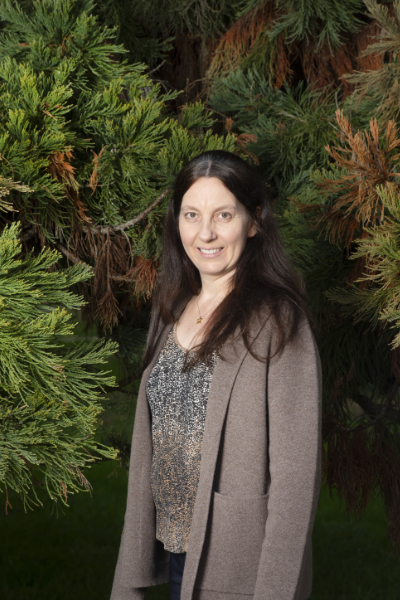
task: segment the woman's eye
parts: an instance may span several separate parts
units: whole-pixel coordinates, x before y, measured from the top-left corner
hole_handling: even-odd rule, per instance
[[[227,212],[222,212],[216,215],[216,216],[220,218],[225,221],[229,220],[232,216],[231,213]]]
[[[189,212],[184,215],[191,220],[192,220],[197,216],[196,213],[193,212]]]

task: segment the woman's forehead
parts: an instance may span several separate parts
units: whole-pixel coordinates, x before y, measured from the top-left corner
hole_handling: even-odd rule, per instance
[[[202,177],[197,180],[185,193],[182,200],[182,207],[203,208],[216,208],[220,205],[224,208],[230,207],[239,209],[240,203],[228,188],[224,184],[222,181],[215,177],[208,178]]]

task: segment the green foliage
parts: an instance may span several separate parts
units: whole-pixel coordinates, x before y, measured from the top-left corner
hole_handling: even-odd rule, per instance
[[[19,397],[10,391],[11,382],[4,382],[4,437],[7,450],[3,456],[1,481],[22,494],[27,504],[32,484],[32,469],[53,498],[66,502],[66,493],[90,485],[80,473],[96,452],[110,458],[116,453],[92,441],[100,408],[94,388],[111,384],[111,379],[98,372],[96,365],[117,349],[113,342],[79,345],[67,352],[60,336],[69,336],[72,330],[66,310],[85,303],[65,290],[79,282],[86,299],[86,318],[111,329],[116,326],[123,309],[125,316],[138,299],[150,297],[160,249],[160,235],[170,186],[182,165],[203,150],[214,148],[236,150],[236,136],[217,136],[211,130],[214,119],[200,102],[182,108],[179,115],[168,114],[168,104],[177,94],[160,95],[160,87],[144,74],[147,65],[128,64],[128,50],[116,42],[117,29],[104,26],[114,9],[123,21],[127,3],[95,5],[91,0],[38,0],[23,10],[18,2],[0,1],[0,18],[5,26],[0,39],[0,177],[11,201],[0,205],[19,214],[21,228],[12,230],[15,237],[19,234],[37,249],[39,245],[48,247],[36,260],[31,253],[20,263],[21,275],[7,276],[11,286],[19,285],[22,299],[7,305],[7,318],[14,314],[12,333],[25,340],[21,356],[15,352],[7,355],[7,369],[20,386]],[[118,356],[127,369],[134,365],[136,374],[138,348],[143,347],[140,332],[133,328],[130,343],[120,334],[124,347]],[[126,441],[115,438],[113,431],[102,430],[104,441],[121,449],[120,458],[126,463]],[[56,246],[76,264],[71,270],[59,270],[59,253],[50,249]],[[119,404],[130,414],[135,387],[128,384],[127,402]],[[150,43],[156,61],[168,46]],[[141,55],[132,39],[129,58]],[[143,212],[159,198],[166,199],[155,204],[151,212]],[[1,230],[10,219],[3,215],[0,219]],[[120,20],[119,41],[125,36]],[[10,183],[13,178],[28,187]],[[33,309],[28,320],[28,306]],[[45,280],[50,284],[42,290]]]
[[[37,256],[31,254],[21,258],[21,244],[18,239],[20,224],[14,224],[3,230],[0,240],[0,475],[1,491],[11,489],[21,495],[26,507],[38,502],[35,485],[46,488],[51,499],[67,503],[67,494],[91,487],[81,470],[94,461],[93,452],[108,458],[115,458],[115,452],[95,442],[93,438],[101,408],[99,397],[105,386],[114,385],[114,378],[97,369],[118,349],[114,342],[98,341],[80,344],[66,351],[63,339],[73,334],[70,310],[79,308],[83,303],[83,299],[69,291],[72,285],[87,280],[91,275],[91,269],[81,263],[70,268],[56,271],[50,270],[61,257],[58,252],[45,249]]]
[[[3,117],[0,127],[0,151],[7,160],[0,165],[1,173],[9,177],[12,169],[15,176],[31,187],[34,193],[26,196],[16,196],[14,203],[17,209],[23,209],[26,221],[41,226],[48,241],[54,241],[57,236],[68,237],[75,217],[83,223],[118,225],[135,217],[171,184],[180,165],[205,148],[234,148],[234,137],[226,139],[208,133],[202,135],[202,128],[211,126],[211,116],[198,104],[183,111],[181,123],[166,114],[166,104],[174,95],[160,96],[159,89],[143,73],[144,65],[129,66],[115,57],[126,52],[123,48],[110,43],[115,34],[112,30],[100,26],[91,11],[94,3],[89,0],[65,0],[55,3],[50,0],[38,0],[29,16],[7,0],[0,5],[0,17],[7,23],[6,31],[0,40],[0,112]],[[142,238],[137,229],[128,229],[127,234],[141,255],[150,256],[155,252],[154,231]],[[158,223],[166,204],[154,210],[154,218]]]
[[[325,43],[332,47],[340,45],[343,41],[343,33],[348,32],[354,33],[359,30],[363,22],[358,15],[364,12],[364,4],[363,0],[319,0],[276,0],[276,7],[286,13],[276,21],[269,35],[274,38],[284,31],[288,43],[305,40],[307,43],[312,40],[317,40],[317,49]]]
[[[312,309],[319,323],[319,343],[324,369],[324,391],[325,401],[330,397],[338,381],[341,381],[341,394],[346,394],[351,398],[356,398],[359,390],[368,387],[384,394],[391,363],[390,346],[390,333],[386,331],[375,331],[371,325],[370,314],[363,314],[361,318],[355,318],[354,305],[350,311],[343,305],[338,303],[337,293],[348,294],[344,291],[350,287],[347,282],[351,276],[354,266],[353,262],[357,255],[353,252],[349,254],[344,242],[334,244],[325,239],[322,230],[311,227],[307,212],[299,212],[298,206],[320,206],[322,214],[323,207],[333,205],[335,197],[328,198],[320,193],[317,184],[327,177],[337,178],[343,175],[343,171],[332,165],[332,170],[313,171],[308,181],[291,196],[291,201],[278,217],[279,226],[286,250],[303,277],[306,284],[307,295]],[[348,409],[347,403],[337,402],[334,409],[345,414],[345,421],[351,421],[353,417]],[[364,293],[354,286],[358,295]],[[351,377],[348,376],[351,364]]]
[[[262,76],[267,79],[269,83],[273,83],[276,76],[276,58],[280,51],[277,42],[277,38],[272,38],[268,35],[270,30],[267,27],[260,35],[251,50],[237,63],[245,74],[249,70],[255,70]]]
[[[32,191],[26,186],[22,185],[17,182],[15,182],[11,179],[0,178],[0,211],[9,211],[13,210],[12,205],[4,198],[9,195],[12,189],[21,192],[27,192]],[[0,158],[1,161],[1,155]]]
[[[329,71],[329,61],[335,61],[334,55],[338,47],[349,41],[349,35],[359,33],[365,23],[365,8],[363,0],[351,0],[344,2],[339,0],[248,0],[238,7],[237,16],[242,18],[236,22],[225,36],[226,42],[218,47],[209,71],[210,78],[215,80],[215,75],[227,75],[229,71],[239,66],[244,71],[249,68],[255,68],[273,84],[281,87],[283,81],[288,81],[293,70],[291,63],[299,61],[296,71],[300,65],[304,72],[301,78],[310,83],[310,72],[312,72],[311,81],[319,79],[318,68],[325,72],[321,75],[325,81]],[[346,51],[345,58],[347,68],[353,59]],[[336,75],[341,66],[337,64],[333,70]]]
[[[172,47],[171,43],[174,38],[161,39],[149,28],[147,23],[143,21],[143,12],[138,5],[139,3],[135,0],[100,0],[96,2],[94,9],[95,13],[99,17],[99,21],[109,26],[116,27],[116,40],[118,44],[123,44],[124,48],[129,52],[128,58],[130,63],[140,62],[144,62],[151,68],[161,61]]]
[[[228,0],[164,0],[160,2],[156,0],[137,0],[135,8],[136,14],[140,16],[144,23],[155,30],[175,32],[184,27],[193,35],[199,32],[205,40],[211,36],[221,34],[231,23],[242,6],[246,4],[246,0],[237,0],[233,2]]]
[[[90,84],[104,84],[122,76],[125,71],[124,65],[112,58],[113,54],[122,54],[127,51],[121,46],[109,44],[109,40],[115,38],[115,28],[98,27],[96,16],[90,14],[94,6],[94,0],[61,0],[55,3],[48,0],[40,0],[34,3],[34,12],[29,17],[18,5],[10,0],[2,0],[0,7],[0,17],[6,24],[6,29],[3,33],[0,44],[0,59],[13,58],[19,63],[24,62],[30,64],[35,72],[45,71],[50,72],[57,68],[68,72],[69,77],[73,78],[75,86],[79,89],[87,89]]]
[[[245,74],[241,69],[237,69],[214,85],[210,97],[210,103],[214,109],[233,117],[234,129],[240,132],[255,134],[258,142],[249,147],[259,158],[262,170],[273,183],[274,191],[283,197],[288,193],[293,193],[308,177],[311,169],[327,165],[329,157],[325,149],[334,131],[334,120],[335,104],[333,93],[322,94],[300,84],[292,88],[285,84],[282,90],[271,86],[255,69],[249,70]]]
[[[383,55],[388,58],[379,70],[358,71],[345,77],[348,81],[356,85],[355,96],[360,99],[366,96],[373,105],[372,115],[378,117],[381,123],[386,124],[391,118],[399,122],[400,112],[398,100],[400,89],[399,83],[400,71],[398,58],[400,51],[400,0],[394,0],[393,7],[395,17],[391,17],[388,7],[384,6],[373,0],[364,0],[369,12],[369,16],[377,21],[381,27],[381,31],[377,37],[377,41],[368,46],[360,56],[368,56],[375,53]]]
[[[380,186],[377,190],[382,203],[389,214],[378,227],[365,229],[368,236],[358,240],[357,249],[354,253],[352,259],[365,258],[366,266],[364,273],[355,283],[367,282],[371,285],[366,289],[360,289],[356,284],[345,290],[338,288],[332,290],[329,295],[330,299],[343,305],[355,321],[366,319],[375,327],[381,322],[389,324],[397,332],[390,345],[394,349],[400,347],[400,283],[399,279],[400,265],[400,193],[395,193]]]
[[[31,480],[23,457],[42,468],[51,497],[62,497],[64,486],[86,485],[80,475],[99,408],[92,393],[95,380],[106,386],[106,376],[95,374],[94,355],[100,357],[107,346],[64,351],[60,336],[70,332],[64,307],[78,306],[80,301],[66,292],[71,283],[87,280],[92,264],[94,277],[83,289],[88,302],[85,319],[100,322],[120,343],[118,357],[124,367],[118,392],[106,400],[114,414],[113,428],[103,428],[103,440],[120,449],[119,460],[126,466],[129,454],[128,431],[132,423],[139,362],[144,342],[148,313],[137,311],[151,296],[161,253],[160,238],[169,192],[178,170],[202,150],[219,148],[258,156],[260,174],[268,180],[285,249],[305,280],[308,298],[317,320],[324,375],[324,432],[327,450],[324,460],[328,482],[343,492],[349,509],[357,513],[381,485],[394,539],[400,539],[400,495],[393,492],[393,479],[400,480],[400,438],[398,429],[400,365],[400,315],[398,303],[399,227],[397,132],[393,122],[385,140],[376,123],[368,134],[354,132],[368,128],[372,115],[398,123],[398,64],[400,0],[394,2],[395,19],[375,0],[254,0],[137,1],[129,0],[38,0],[34,2],[0,0],[0,18],[4,27],[0,39],[0,208],[17,212],[23,228],[14,230],[38,250],[39,244],[59,248],[76,266],[66,271],[57,271],[54,250],[33,253],[11,268],[4,290],[20,287],[4,320],[5,299],[1,307],[5,335],[13,317],[22,333],[18,341],[8,342],[5,355],[8,391],[18,383],[24,397],[11,406],[9,432],[23,449],[7,455],[8,485],[26,494]],[[163,89],[174,88],[173,76],[202,72],[209,58],[210,105],[225,121],[227,135],[216,135],[215,115],[198,102],[171,111],[179,92],[163,94],[146,73],[165,58],[167,63],[158,73],[174,73]],[[364,26],[373,30],[372,18],[382,25],[382,34],[362,55],[378,52],[386,56],[382,69],[350,75],[357,91],[342,102],[339,77],[355,69],[357,48],[366,46]],[[34,455],[32,448],[42,448],[44,441],[58,445],[42,450],[49,466]],[[42,291],[44,278],[51,283],[39,304],[29,290]],[[337,233],[346,230],[348,239],[328,237],[328,222]],[[88,366],[81,380],[74,362]],[[24,287],[16,275],[19,268],[28,282]],[[183,56],[187,36],[193,53]],[[389,180],[393,194],[378,187]],[[334,120],[336,108],[342,110],[341,123]],[[40,418],[37,432],[30,423],[39,414]],[[20,363],[7,358],[11,348]],[[14,217],[2,215],[2,227]],[[4,391],[5,403],[16,394]],[[65,278],[65,286],[57,287],[60,276]],[[330,78],[331,86],[316,87]]]
[[[233,128],[240,132],[255,133],[258,141],[249,148],[260,158],[260,172],[269,179],[272,192],[280,199],[275,209],[281,234],[286,250],[306,284],[307,296],[320,328],[319,344],[324,368],[324,396],[326,402],[338,381],[342,381],[340,399],[334,409],[340,412],[345,422],[353,420],[346,401],[342,401],[343,397],[356,397],[359,391],[369,385],[381,393],[385,388],[390,370],[390,336],[387,332],[379,337],[371,330],[369,318],[357,322],[330,298],[329,293],[334,288],[342,288],[352,273],[354,265],[344,243],[334,244],[324,237],[325,230],[312,228],[308,212],[299,212],[299,206],[317,207],[321,214],[330,209],[338,198],[338,193],[327,195],[322,193],[319,186],[326,179],[335,182],[349,173],[331,162],[325,146],[331,143],[337,128],[335,120],[336,100],[333,93],[326,90],[322,93],[300,85],[290,88],[287,84],[281,89],[274,88],[255,70],[244,71],[237,69],[214,85],[210,99],[212,106],[233,119]],[[352,377],[348,380],[349,366],[353,362]]]
[[[32,188],[35,194],[16,199],[16,207],[24,206],[26,221],[40,224],[50,240],[55,229],[69,227],[74,212],[79,184],[73,175],[78,166],[71,166],[72,152],[88,157],[87,146],[93,146],[91,135],[99,118],[110,119],[112,115],[120,115],[128,109],[117,97],[128,84],[136,92],[148,80],[141,75],[142,67],[130,68],[115,61],[114,54],[125,52],[122,47],[103,43],[113,37],[112,30],[98,28],[95,17],[87,14],[94,4],[87,0],[63,0],[57,3],[44,0],[35,4],[35,12],[28,17],[18,6],[7,1],[0,4],[0,17],[7,22],[7,27],[0,40],[0,109],[3,116],[0,132],[0,151],[8,162],[3,162],[3,170],[7,173],[12,172]]]

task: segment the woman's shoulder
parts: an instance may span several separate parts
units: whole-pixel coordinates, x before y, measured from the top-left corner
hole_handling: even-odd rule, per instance
[[[310,332],[314,335],[313,325],[310,321],[309,316],[301,307],[294,305],[288,301],[284,301],[276,308],[266,301],[259,308],[254,315],[254,322],[258,324],[260,333],[265,336],[274,338],[275,337],[283,338],[288,342],[305,336],[309,336]]]

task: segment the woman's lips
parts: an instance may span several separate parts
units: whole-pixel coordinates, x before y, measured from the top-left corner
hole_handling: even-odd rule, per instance
[[[201,248],[197,248],[197,250],[202,257],[207,258],[213,258],[219,256],[223,252],[224,248],[223,246],[218,252],[206,252],[208,253],[203,252]]]

